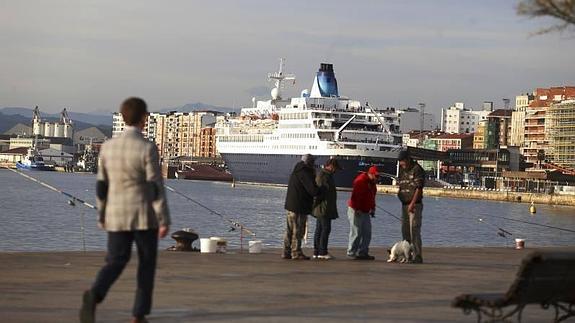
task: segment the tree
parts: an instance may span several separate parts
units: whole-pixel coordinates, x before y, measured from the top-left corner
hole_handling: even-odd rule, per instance
[[[557,31],[562,31],[574,26],[575,26],[575,0],[521,0],[517,7],[517,14],[532,18],[549,17],[560,20],[557,24],[547,27],[535,33],[538,34],[542,34]]]

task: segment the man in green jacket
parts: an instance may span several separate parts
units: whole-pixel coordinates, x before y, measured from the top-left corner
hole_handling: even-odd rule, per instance
[[[329,235],[331,231],[331,220],[338,218],[337,203],[337,195],[335,183],[333,178],[334,174],[340,167],[336,159],[330,158],[324,165],[323,169],[316,175],[316,183],[322,192],[319,196],[315,198],[312,214],[317,219],[314,240],[314,252],[313,259],[329,260],[334,258],[327,251]]]

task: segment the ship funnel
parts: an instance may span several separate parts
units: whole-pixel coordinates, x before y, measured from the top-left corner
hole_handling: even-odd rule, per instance
[[[333,64],[321,63],[320,68],[317,73],[313,84],[311,93],[310,97],[339,97],[338,90],[337,82],[333,68]]]

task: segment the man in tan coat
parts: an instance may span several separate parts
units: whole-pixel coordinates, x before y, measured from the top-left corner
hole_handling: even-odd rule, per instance
[[[103,301],[109,289],[123,271],[130,258],[133,242],[137,245],[138,257],[137,289],[132,313],[134,322],[146,322],[145,316],[149,314],[151,309],[158,243],[158,237],[163,238],[169,232],[170,219],[156,146],[144,138],[141,132],[145,125],[148,113],[146,103],[140,98],[129,98],[123,102],[120,110],[127,127],[120,137],[107,141],[102,147],[100,153],[97,180],[97,202],[99,213],[99,225],[108,232],[108,249],[105,265],[101,268],[91,289],[84,292],[80,318],[81,322],[94,322],[96,304]]]

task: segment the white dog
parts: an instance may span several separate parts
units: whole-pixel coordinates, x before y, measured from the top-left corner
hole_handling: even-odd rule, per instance
[[[414,249],[412,244],[405,240],[398,242],[394,244],[390,252],[389,258],[386,262],[398,262],[402,263],[409,262],[413,260],[413,255]]]

